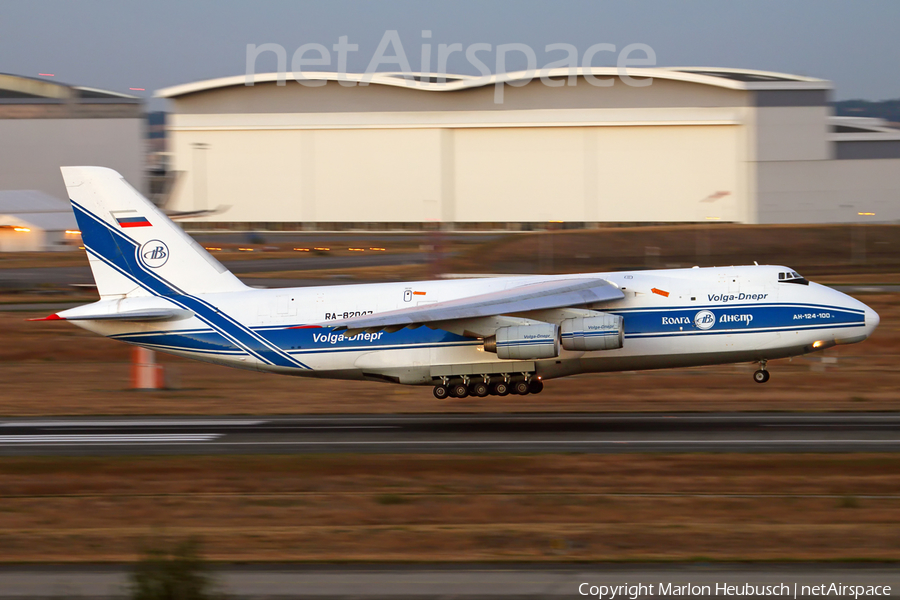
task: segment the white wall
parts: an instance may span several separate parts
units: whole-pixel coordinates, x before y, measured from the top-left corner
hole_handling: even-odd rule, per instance
[[[419,222],[440,220],[442,175],[440,132],[434,129],[370,130],[332,130],[305,132],[315,136],[315,219],[319,221],[368,222]]]
[[[594,132],[597,137],[596,164],[600,220],[609,221],[701,221],[709,219],[728,221],[742,221],[746,193],[741,184],[740,170],[746,166],[740,162],[740,126],[681,126],[667,127],[599,128]]]
[[[455,161],[455,201],[454,220],[459,221],[584,221],[584,129],[576,127],[568,128],[510,128],[453,130]]]
[[[394,128],[383,125],[341,129],[288,127],[280,128],[190,128],[172,131],[175,169],[185,172],[173,194],[172,209],[193,210],[226,205],[232,207],[209,220],[239,222],[422,222],[442,220],[466,222],[627,221],[693,221],[714,218],[731,221],[744,220],[746,197],[741,127],[735,124],[655,125],[622,125],[620,120],[613,126],[475,126]]]

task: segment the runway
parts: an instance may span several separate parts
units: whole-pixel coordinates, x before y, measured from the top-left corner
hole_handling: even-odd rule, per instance
[[[7,419],[0,422],[0,456],[65,455],[69,456],[112,455],[352,453],[573,452],[591,453],[702,452],[900,452],[900,413],[849,413],[803,414],[772,413],[636,414],[582,413],[576,414],[351,415],[212,418],[89,418]]]

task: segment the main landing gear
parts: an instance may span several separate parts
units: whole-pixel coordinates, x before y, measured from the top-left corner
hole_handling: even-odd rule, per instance
[[[769,372],[766,370],[767,360],[763,358],[760,362],[760,369],[754,372],[753,378],[756,383],[765,383],[769,380],[770,376]]]
[[[498,396],[505,396],[509,394],[523,395],[540,393],[544,386],[540,378],[524,372],[521,376],[498,375],[490,376],[486,375],[473,377],[464,376],[460,379],[441,378],[441,382],[434,386],[433,394],[436,399],[442,400],[449,397],[456,398],[464,398],[469,396],[484,397],[489,395]]]

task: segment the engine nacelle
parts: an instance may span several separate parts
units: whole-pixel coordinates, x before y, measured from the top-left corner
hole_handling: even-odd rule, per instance
[[[620,316],[605,314],[592,317],[578,317],[561,321],[561,336],[563,349],[574,351],[593,351],[623,348],[624,338],[624,319]]]
[[[484,339],[484,350],[495,353],[502,359],[524,360],[554,358],[560,354],[559,327],[552,323],[539,323],[541,324],[510,326],[497,329],[496,334]]]

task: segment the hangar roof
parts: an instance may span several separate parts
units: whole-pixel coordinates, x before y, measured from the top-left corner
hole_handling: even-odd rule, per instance
[[[138,97],[106,90],[79,86],[73,86],[53,81],[10,74],[0,73],[0,100],[8,102],[19,100],[25,101],[34,100],[52,101],[75,100],[79,101],[102,100],[115,100],[120,102],[141,101]]]
[[[654,68],[627,68],[627,75],[638,78],[659,78],[744,91],[779,90],[828,90],[832,88],[831,81],[781,73],[754,70],[695,67],[658,67]],[[522,71],[486,76],[478,76],[454,74],[388,72],[372,73],[303,72],[303,77],[307,80],[364,82],[429,91],[453,91],[492,85],[499,82],[507,83],[533,79],[541,75],[552,77],[563,77],[573,74],[567,67],[535,72]],[[201,81],[173,86],[156,91],[155,97],[174,98],[194,93],[230,87],[273,82],[293,77],[293,73],[262,73],[235,76]],[[574,74],[580,76],[612,77],[619,74],[619,69],[615,67],[575,68]]]

